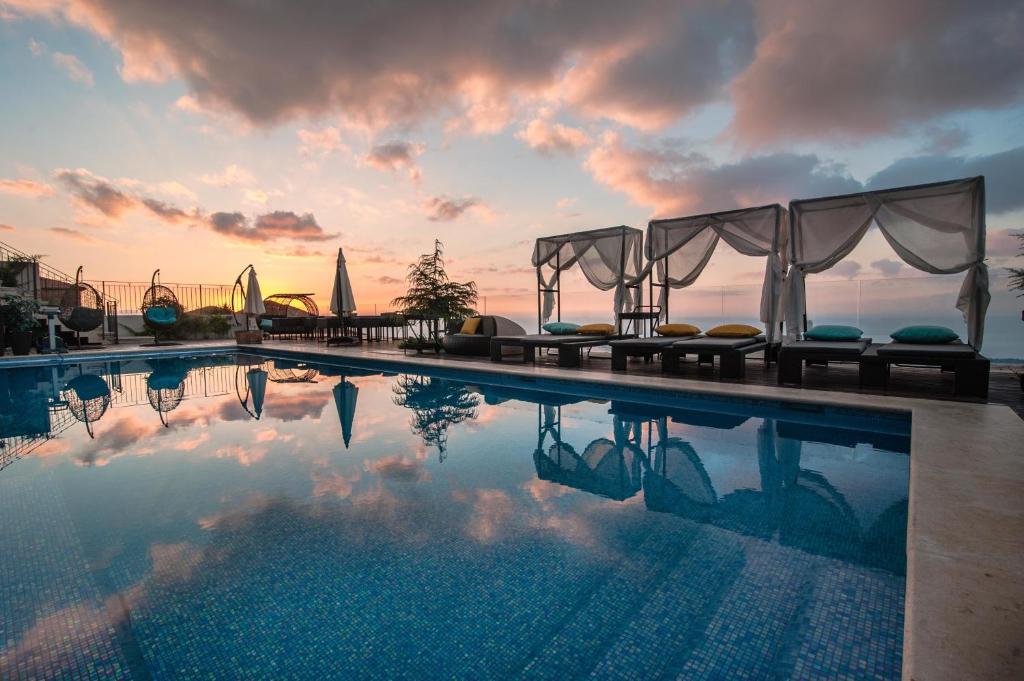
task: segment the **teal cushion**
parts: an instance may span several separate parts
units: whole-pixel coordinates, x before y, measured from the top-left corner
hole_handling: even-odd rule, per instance
[[[273,328],[273,324],[272,320],[268,319],[264,319],[259,321],[259,327],[264,330],[270,330]]]
[[[146,318],[152,323],[159,324],[174,324],[177,320],[176,310],[172,307],[159,306],[155,306],[147,309],[145,313]]]
[[[863,333],[861,330],[855,327],[842,325],[820,325],[812,328],[804,333],[805,339],[824,341],[854,341],[860,339]]]
[[[578,324],[567,322],[549,322],[542,327],[546,332],[556,335],[565,335],[574,334],[579,327]]]
[[[958,334],[949,328],[938,326],[918,325],[920,326],[910,326],[904,327],[892,333],[890,337],[899,342],[907,343],[930,344],[936,344],[949,343],[960,339]]]

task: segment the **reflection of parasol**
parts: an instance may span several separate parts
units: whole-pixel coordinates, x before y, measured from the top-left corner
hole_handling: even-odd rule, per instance
[[[99,420],[111,405],[111,393],[107,382],[100,376],[89,374],[82,374],[69,381],[65,388],[65,394],[63,398],[67,404],[69,409],[76,419],[84,424],[90,437],[94,437],[92,424]]]
[[[152,407],[158,412],[160,419],[164,426],[168,426],[166,415],[178,407],[184,395],[184,384],[188,374],[188,369],[179,361],[164,361],[156,360],[156,366],[147,379],[147,397]]]
[[[334,397],[341,425],[344,443],[347,450],[352,436],[352,426],[354,421],[358,391],[358,387],[348,381],[343,377],[333,389]]]
[[[236,370],[235,387],[238,398],[242,407],[249,415],[258,420],[261,416],[265,399],[268,377],[268,373],[258,365],[248,368],[241,376],[242,365],[237,365]]]

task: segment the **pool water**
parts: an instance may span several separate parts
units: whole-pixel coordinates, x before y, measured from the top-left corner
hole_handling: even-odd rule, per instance
[[[171,358],[0,370],[0,678],[463,678],[890,679],[901,673],[909,460],[909,420],[904,416],[692,398],[580,384],[576,395],[554,381],[529,383],[491,376],[430,376],[239,355],[189,359]]]

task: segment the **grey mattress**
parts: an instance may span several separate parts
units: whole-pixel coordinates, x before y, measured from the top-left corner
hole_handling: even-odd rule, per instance
[[[826,341],[802,340],[783,346],[784,351],[796,351],[802,354],[854,355],[861,355],[871,343],[871,338],[863,338],[857,341]]]
[[[755,344],[763,343],[765,339],[764,335],[751,338],[704,337],[695,339],[683,340],[675,342],[671,347],[675,350],[682,350],[690,352],[710,351],[714,351],[738,349]]]
[[[918,344],[893,342],[882,345],[877,348],[877,354],[882,357],[891,356],[928,358],[942,358],[959,359],[976,357],[976,353],[970,345],[957,341],[957,342],[938,344]]]
[[[521,336],[494,336],[492,339],[504,343],[542,343],[552,345],[566,343],[578,343],[603,340],[609,337],[602,335],[594,335],[572,334],[561,335],[551,334],[530,334]]]
[[[638,349],[639,350],[663,348],[672,345],[682,339],[679,335],[674,337],[667,336],[663,337],[637,338],[611,341],[610,345],[614,348]]]

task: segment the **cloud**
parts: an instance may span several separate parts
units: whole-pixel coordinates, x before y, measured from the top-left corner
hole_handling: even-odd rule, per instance
[[[904,264],[900,261],[887,258],[882,259],[871,262],[871,267],[879,272],[886,277],[893,277],[900,273],[904,269]]]
[[[862,270],[862,266],[859,262],[852,260],[843,260],[828,270],[829,273],[835,276],[848,279],[852,279],[858,275]]]
[[[722,94],[725,81],[749,60],[754,50],[753,14],[744,0],[701,0],[684,4],[663,0],[515,3],[492,0],[471,3],[355,0],[342,6],[325,2],[307,2],[299,12],[291,3],[261,3],[256,7],[243,3],[169,3],[158,0],[71,0],[57,7],[20,3],[10,12],[60,18],[93,31],[122,53],[121,76],[128,81],[162,81],[178,77],[188,86],[190,109],[230,111],[261,125],[341,113],[350,122],[376,127],[414,123],[433,115],[451,111],[475,133],[493,133],[508,125],[518,98],[562,97],[588,114],[644,125],[663,124]],[[196,31],[197,26],[217,27],[210,31]]]
[[[89,170],[79,168],[74,170],[68,169],[58,169],[55,173],[55,177],[72,195],[79,204],[96,210],[108,217],[118,218],[138,205],[138,200],[114,186],[110,181],[92,174]]]
[[[553,123],[542,118],[538,118],[531,121],[525,128],[518,132],[516,136],[525,142],[532,149],[543,155],[566,154],[571,154],[590,143],[590,139],[584,131],[557,123]]]
[[[374,281],[379,284],[385,286],[395,285],[402,284],[405,280],[387,275],[378,276]]]
[[[16,231],[15,227],[12,226],[7,224],[0,223],[0,231]]]
[[[314,393],[307,393],[291,395],[287,401],[267,401],[264,414],[269,419],[275,419],[286,422],[297,421],[307,418],[318,420],[331,397],[331,392],[322,392]]]
[[[5,193],[20,196],[38,198],[54,196],[54,192],[53,188],[47,184],[27,179],[0,179],[0,193]]]
[[[627,147],[617,133],[608,132],[587,158],[585,166],[597,181],[629,196],[635,203],[652,207],[656,215],[665,216],[759,205],[778,201],[786,204],[791,198],[836,194],[857,191],[862,185],[846,174],[843,168],[830,164],[811,154],[780,153],[746,158],[734,163],[718,164],[702,154],[667,144],[635,148]]]
[[[925,141],[920,148],[921,154],[947,154],[961,149],[968,143],[970,135],[964,128],[954,125],[945,126],[939,125],[929,125],[924,128],[922,135]]]
[[[264,242],[283,238],[311,242],[317,242],[335,238],[336,235],[325,233],[312,214],[308,213],[300,216],[290,211],[277,211],[257,216],[252,222],[240,212],[215,212],[209,216],[208,223],[213,231],[235,239],[251,242]]]
[[[1017,210],[1024,208],[1024,193],[1021,189],[1019,178],[1024,177],[1024,145],[1012,149],[987,155],[973,156],[926,155],[899,159],[867,180],[866,186],[871,189],[926,183],[982,175],[986,176],[986,207],[989,213],[995,214]]]
[[[403,141],[396,141],[373,146],[363,158],[363,162],[372,167],[382,171],[396,171],[405,168],[413,180],[417,180],[421,177],[416,161],[417,157],[421,155],[425,149],[424,145]]]
[[[195,213],[188,213],[181,209],[165,202],[151,198],[142,198],[141,203],[152,213],[163,220],[168,222],[175,223],[188,221],[200,217]]]
[[[471,196],[456,199],[443,196],[436,196],[424,201],[422,205],[428,220],[445,222],[457,220],[468,210],[482,204],[479,198]]]
[[[986,253],[989,258],[1009,258],[1021,255],[1022,249],[1024,249],[1024,240],[1020,239],[1015,235],[1020,233],[1024,230],[1018,230],[1005,229],[1001,230],[989,230],[986,236]]]
[[[200,181],[206,184],[219,187],[225,187],[241,185],[249,185],[254,184],[256,180],[252,173],[246,169],[236,164],[228,164],[221,172],[217,173],[204,174],[199,177]]]
[[[431,480],[429,472],[425,469],[422,461],[412,458],[407,458],[399,454],[383,457],[375,461],[364,461],[364,467],[368,472],[372,472],[385,479],[401,482],[422,482]]]
[[[35,40],[30,40],[29,48],[34,57],[42,57],[49,54],[52,63],[65,72],[71,80],[90,87],[94,86],[94,77],[91,71],[74,55],[60,52],[50,52],[46,44]]]
[[[65,237],[85,242],[91,242],[96,241],[94,237],[88,234],[73,229],[62,227],[51,227],[46,231]]]
[[[930,120],[945,113],[1007,106],[1019,100],[1024,90],[1024,7],[1018,2],[932,2],[928,0],[905,0],[896,4],[883,0],[848,3],[808,3],[802,0],[771,0],[757,4],[759,40],[753,62],[732,82],[731,91],[736,112],[733,130],[743,144],[750,146],[800,139],[855,138],[899,132],[914,123]]]
[[[340,130],[336,127],[326,127],[318,131],[314,131],[303,129],[298,130],[297,134],[301,142],[300,153],[307,156],[325,156],[335,151],[348,151],[348,147],[342,142]]]

